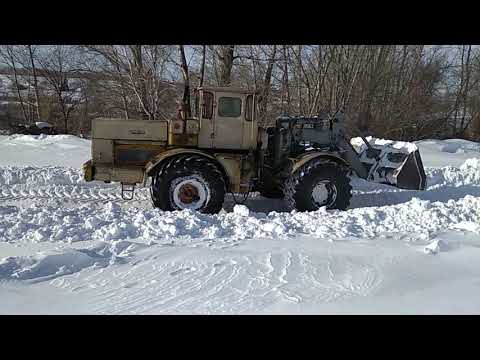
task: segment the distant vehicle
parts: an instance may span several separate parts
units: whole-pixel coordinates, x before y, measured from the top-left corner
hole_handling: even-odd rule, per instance
[[[54,135],[58,134],[58,133],[54,126],[46,122],[35,122],[37,123],[27,125],[23,124],[18,124],[13,126],[14,130],[14,133],[18,134],[33,135],[47,134],[48,135]]]

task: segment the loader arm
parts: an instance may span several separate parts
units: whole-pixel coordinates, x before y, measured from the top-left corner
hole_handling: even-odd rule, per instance
[[[341,151],[340,153],[342,157],[350,166],[356,173],[360,178],[367,179],[369,174],[367,167],[360,160],[359,154],[355,151],[354,147],[342,135],[337,138],[337,144]]]

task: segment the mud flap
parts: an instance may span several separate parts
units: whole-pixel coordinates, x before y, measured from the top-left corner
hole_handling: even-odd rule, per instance
[[[367,138],[371,146],[370,149],[362,143],[359,155],[361,161],[365,165],[369,172],[367,180],[390,185],[403,189],[412,190],[425,190],[427,185],[426,176],[420,154],[418,149],[413,143],[405,143],[373,138]],[[351,142],[355,146],[360,144]]]

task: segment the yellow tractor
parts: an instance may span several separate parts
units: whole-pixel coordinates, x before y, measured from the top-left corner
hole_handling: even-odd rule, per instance
[[[426,178],[419,152],[414,145],[402,148],[368,142],[364,137],[361,146],[353,146],[345,135],[343,114],[320,114],[314,117],[279,117],[273,127],[265,128],[258,126],[257,111],[257,96],[255,92],[240,89],[215,87],[196,88],[193,116],[167,120],[134,120],[99,118],[92,121],[92,159],[83,165],[85,181],[120,182],[124,198],[132,198],[135,184],[150,185],[153,204],[164,211],[191,209],[206,213],[216,213],[221,210],[226,192],[245,195],[254,190],[269,198],[284,198],[291,208],[301,211],[312,211],[322,207],[345,210],[348,206],[351,196],[350,176],[354,174],[366,180],[392,185],[403,189],[422,190],[426,188]]]

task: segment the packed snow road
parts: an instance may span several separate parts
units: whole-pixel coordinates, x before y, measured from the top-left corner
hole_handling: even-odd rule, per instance
[[[134,201],[123,202],[117,185],[83,182],[79,166],[89,158],[90,142],[71,136],[0,136],[0,313],[365,313],[479,313],[480,307],[480,145],[462,140],[429,140],[418,143],[426,167],[428,191],[405,191],[352,178],[353,197],[348,211],[285,212],[283,201],[266,199],[255,195],[242,206],[235,206],[232,197],[226,200],[223,211],[217,215],[205,215],[191,211],[165,213],[151,207],[149,189],[138,189]]]

